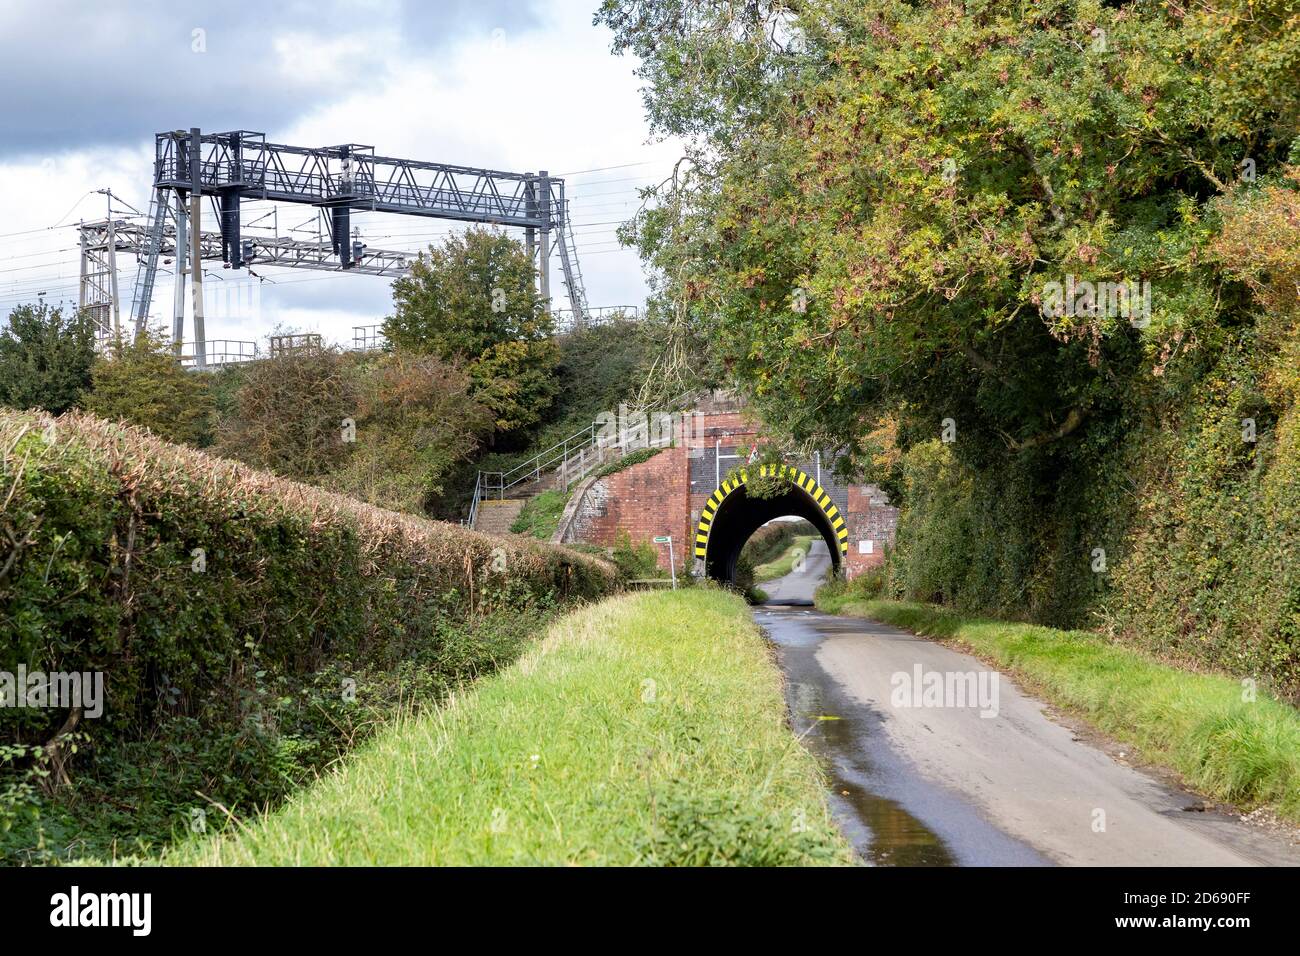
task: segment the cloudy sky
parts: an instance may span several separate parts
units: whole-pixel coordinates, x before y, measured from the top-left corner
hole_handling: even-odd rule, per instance
[[[355,142],[374,146],[377,154],[516,171],[546,170],[567,178],[581,265],[591,306],[640,304],[646,287],[636,254],[618,247],[613,230],[638,207],[637,188],[664,178],[677,154],[675,143],[649,143],[631,59],[610,55],[608,32],[590,23],[598,0],[318,0],[312,2],[145,0],[4,0],[0,5],[0,70],[6,103],[0,115],[0,313],[43,292],[47,301],[76,303],[79,271],[76,224],[106,216],[105,187],[123,199],[114,212],[148,209],[154,132],[200,125],[206,133],[240,128],[264,132],[268,141],[313,146]],[[334,341],[351,341],[351,326],[377,323],[390,311],[389,279],[299,270],[267,270],[255,297],[246,292],[246,273],[232,274],[214,262],[207,332],[207,338],[260,338],[276,326],[321,332]],[[412,250],[462,227],[449,221],[365,213],[353,217],[370,247]],[[314,237],[314,207],[286,204],[259,224],[302,239]],[[171,275],[162,271],[150,311],[162,321],[170,313]],[[134,258],[119,261],[121,295],[128,300],[135,276]],[[245,225],[272,209],[245,203]],[[216,227],[205,204],[205,228]],[[555,265],[552,290],[562,292]],[[214,292],[229,281],[229,295]]]

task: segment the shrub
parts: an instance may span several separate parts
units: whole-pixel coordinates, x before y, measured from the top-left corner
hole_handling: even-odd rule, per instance
[[[611,552],[611,558],[624,578],[632,580],[665,576],[658,566],[658,553],[655,545],[648,541],[633,543],[628,531],[620,531],[616,539],[616,543]]]
[[[384,356],[360,375],[355,437],[345,461],[323,481],[324,485],[372,504],[416,514],[424,514],[432,500],[443,493],[446,476],[457,463],[465,459],[492,428],[491,414],[470,394],[470,377],[462,370],[433,356],[416,356],[399,351]]]
[[[744,545],[743,552],[755,567],[769,562],[782,555],[785,551],[799,536],[820,534],[808,521],[772,521],[757,529]]]
[[[233,402],[233,412],[218,428],[216,452],[291,479],[315,478],[342,465],[350,449],[345,437],[345,420],[355,422],[361,400],[356,359],[334,348],[317,348],[282,352],[252,364],[245,370]]]
[[[191,444],[204,442],[211,427],[212,407],[204,376],[182,368],[168,342],[157,333],[147,333],[131,341],[119,341],[110,351],[96,360],[92,371],[93,385],[83,402],[83,407],[98,417],[146,428],[163,440]]]
[[[321,767],[360,730],[357,716],[336,723],[340,675],[353,675],[359,692],[381,701],[402,696],[401,668],[419,665],[425,681],[444,686],[495,666],[557,602],[595,597],[614,587],[615,569],[574,552],[517,539],[504,540],[379,509],[157,440],[144,432],[73,412],[54,420],[39,414],[2,411],[0,417],[5,505],[0,521],[0,630],[9,638],[0,649],[0,670],[93,671],[105,674],[107,701],[102,719],[80,721],[84,741],[74,758],[59,728],[69,729],[65,712],[5,709],[0,715],[4,741],[62,752],[55,776],[83,766],[90,777],[80,794],[113,789],[135,795],[153,820],[165,819],[175,801],[194,803],[196,789],[223,805],[269,800],[296,780],[291,768]],[[9,780],[14,806],[22,807],[30,792]],[[131,813],[120,824],[130,833]]]

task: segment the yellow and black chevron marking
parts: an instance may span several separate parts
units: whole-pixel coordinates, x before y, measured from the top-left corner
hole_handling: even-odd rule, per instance
[[[800,470],[788,465],[761,465],[759,471],[759,477],[783,475],[807,494],[824,512],[836,534],[841,555],[846,557],[848,550],[848,530],[843,517],[829,496],[813,477]],[[748,471],[741,469],[738,478],[729,479],[716,489],[704,507],[697,530],[695,556],[702,559],[706,557],[708,540],[712,522],[720,506],[729,495],[748,481]]]

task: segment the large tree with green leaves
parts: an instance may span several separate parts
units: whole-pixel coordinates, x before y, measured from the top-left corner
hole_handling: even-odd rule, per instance
[[[618,47],[639,55],[650,117],[658,130],[687,138],[689,154],[635,230],[666,291],[715,345],[712,355],[762,405],[768,419],[801,436],[859,447],[884,412],[895,414],[904,445],[935,436],[943,418],[954,417],[963,439],[953,447],[977,465],[1061,445],[1084,426],[1112,420],[1138,397],[1190,386],[1209,355],[1250,323],[1255,306],[1240,283],[1205,254],[1217,228],[1216,197],[1266,182],[1279,182],[1300,122],[1300,15],[1293,0],[1242,0],[1190,5],[1054,0],[1024,4],[834,0],[768,2],[607,0],[598,16],[615,30]],[[1150,324],[1112,311],[1044,314],[1044,291],[1068,280],[1151,283]]]
[[[751,396],[769,425],[821,447],[843,447],[905,505],[889,567],[898,594],[1067,623],[1098,620],[1137,643],[1300,687],[1300,575],[1292,556],[1300,549],[1300,316],[1296,304],[1295,212],[1300,186],[1300,4],[1295,0],[1209,0],[1191,4],[1081,0],[607,0],[597,17],[615,30],[616,48],[636,53],[653,126],[686,142],[685,157],[629,230],[653,268],[663,311],[678,317],[677,331]],[[1058,309],[1063,285],[1150,283],[1150,314],[1082,296]]]
[[[91,383],[91,368],[95,359],[95,337],[93,325],[84,314],[76,312],[65,315],[61,309],[42,304],[22,305],[11,310],[7,326],[0,334],[0,403],[19,409],[41,408],[58,415],[74,406]]]
[[[539,423],[549,408],[555,394],[554,371],[559,356],[553,339],[553,322],[534,286],[535,271],[522,244],[499,231],[475,228],[451,237],[419,256],[408,274],[393,283],[395,313],[384,322],[384,334],[396,347],[416,353],[432,354],[463,367],[470,376],[475,397],[494,414],[498,432],[520,431]]]

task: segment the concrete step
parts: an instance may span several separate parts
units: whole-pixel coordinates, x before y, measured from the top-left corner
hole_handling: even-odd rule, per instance
[[[505,500],[493,499],[480,500],[473,529],[491,534],[508,534],[511,527],[524,506],[526,499],[510,498]]]

